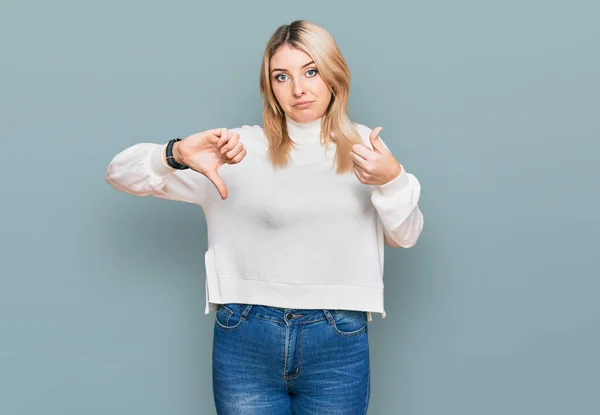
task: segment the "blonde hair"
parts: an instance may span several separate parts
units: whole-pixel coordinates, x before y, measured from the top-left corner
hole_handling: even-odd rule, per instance
[[[350,82],[350,73],[346,63],[333,37],[322,26],[303,20],[295,20],[291,24],[278,27],[269,40],[264,52],[260,73],[260,91],[263,104],[263,129],[269,144],[268,157],[275,168],[285,167],[289,162],[289,154],[293,144],[288,134],[284,113],[272,90],[270,74],[270,60],[280,47],[286,44],[308,54],[314,62],[323,80],[331,89],[333,95],[330,103],[324,114],[321,125],[321,140],[325,145],[330,141],[336,144],[335,166],[338,174],[352,171],[353,163],[350,155],[353,143],[363,143],[361,138],[348,116],[348,102]]]

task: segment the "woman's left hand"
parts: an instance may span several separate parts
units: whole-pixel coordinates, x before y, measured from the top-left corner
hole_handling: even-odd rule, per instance
[[[380,140],[379,134],[383,127],[377,127],[371,133],[369,137],[373,150],[362,144],[353,144],[351,156],[353,160],[355,174],[361,183],[366,184],[379,186],[387,183],[399,176],[402,171],[402,167],[390,152],[384,146]]]

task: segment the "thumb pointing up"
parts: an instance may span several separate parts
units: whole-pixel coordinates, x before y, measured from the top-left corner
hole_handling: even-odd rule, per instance
[[[370,134],[370,142],[372,146],[374,151],[381,153],[387,152],[387,151],[381,142],[379,136],[379,134],[382,129],[382,127],[376,127]]]

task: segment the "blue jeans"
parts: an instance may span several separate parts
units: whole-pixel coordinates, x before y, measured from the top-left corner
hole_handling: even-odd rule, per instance
[[[361,311],[289,309],[258,305],[230,303],[218,306],[215,316],[212,362],[212,372],[214,399],[218,415],[318,415],[366,415],[370,394],[370,368],[366,313]]]

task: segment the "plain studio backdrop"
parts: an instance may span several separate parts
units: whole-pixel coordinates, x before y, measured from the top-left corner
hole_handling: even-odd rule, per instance
[[[600,102],[600,5],[594,1],[474,1],[263,2],[123,1],[86,2],[59,0],[51,2],[3,1],[0,7],[0,136],[2,140],[2,270],[0,274],[0,411],[1,415],[214,414],[211,380],[211,351],[214,314],[204,315],[204,252],[208,246],[203,212],[198,206],[117,192],[104,181],[105,168],[116,153],[138,142],[162,143],[210,128],[262,124],[258,86],[259,65],[267,39],[279,25],[303,18],[325,26],[335,37],[352,72],[350,118],[371,127],[383,126],[382,136],[398,160],[421,180],[425,229],[416,247],[406,250],[386,248],[385,288],[386,319],[376,314],[370,327],[372,394],[369,414],[415,415],[600,414],[597,392],[600,386],[599,224]]]

